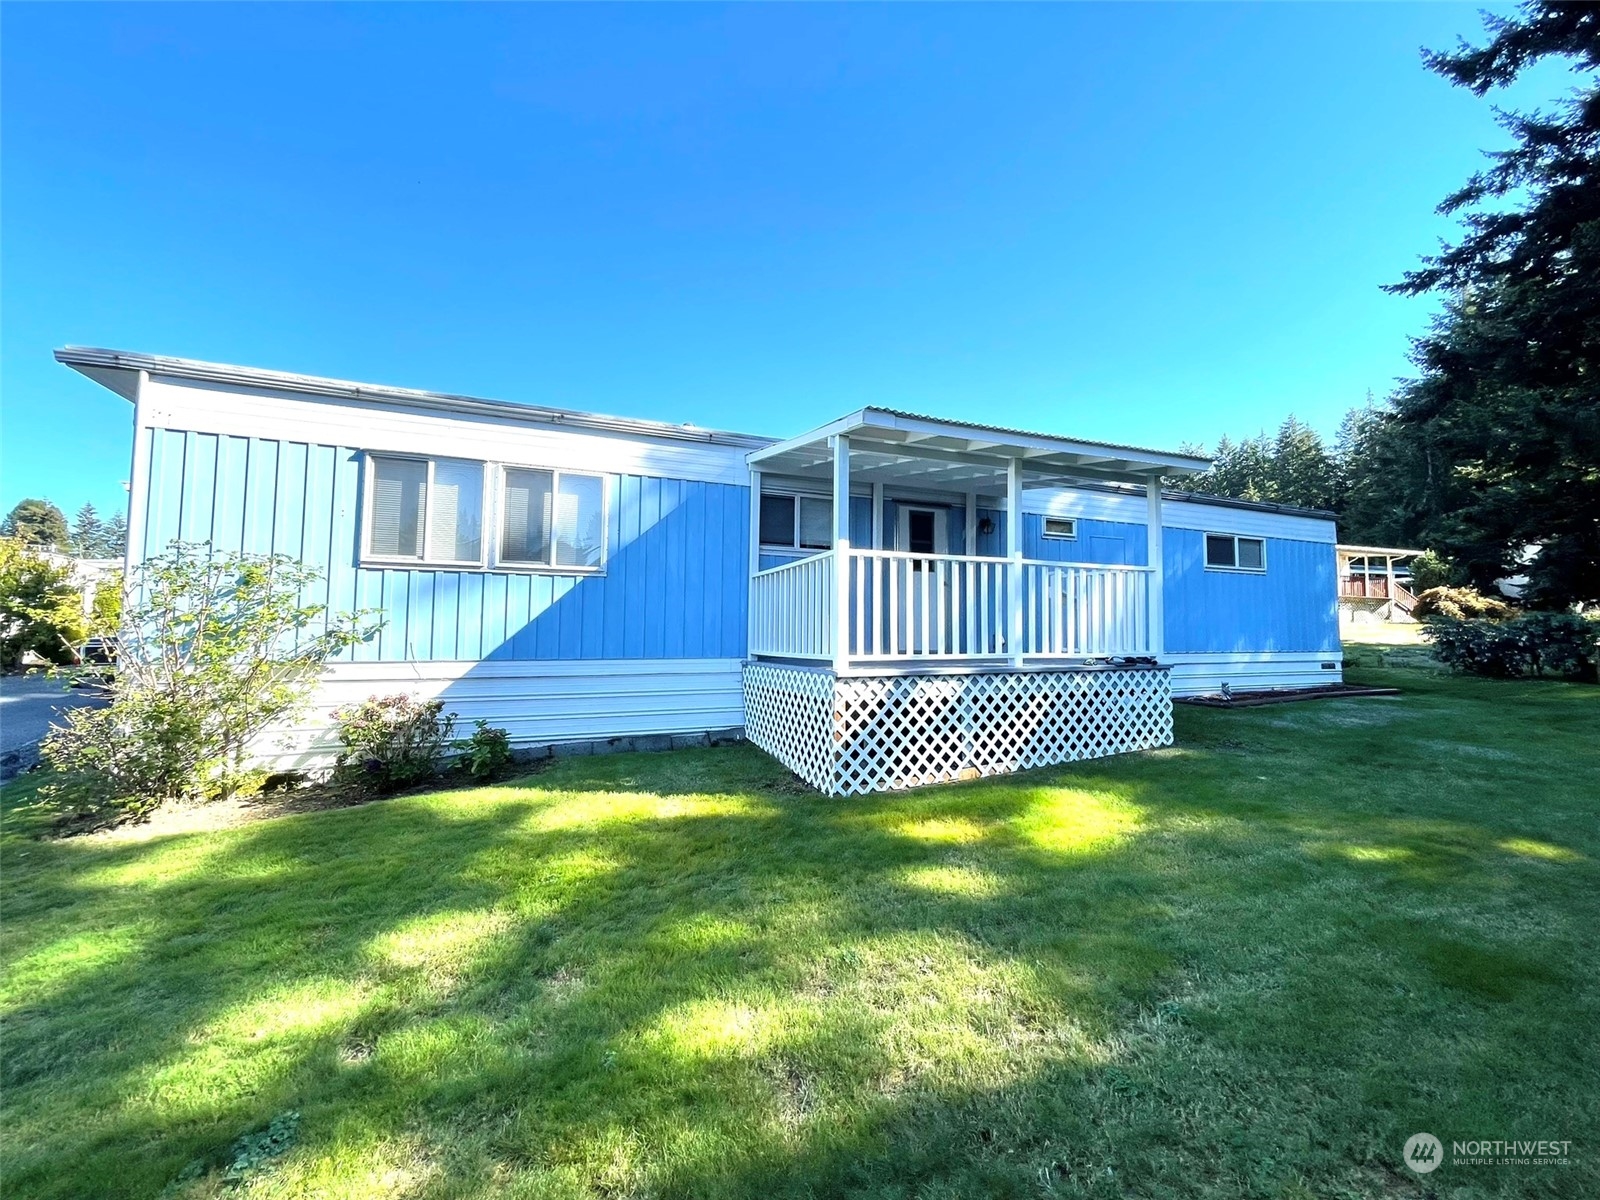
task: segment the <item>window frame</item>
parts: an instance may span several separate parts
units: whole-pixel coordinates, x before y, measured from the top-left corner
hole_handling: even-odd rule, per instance
[[[775,543],[758,540],[758,547],[762,550],[799,555],[813,555],[823,553],[833,548],[831,535],[832,513],[832,494],[763,488],[759,497],[763,501],[770,497],[792,499],[794,503],[791,541],[787,543]],[[800,540],[801,522],[801,502],[806,499],[821,501],[829,506],[830,538],[828,545],[815,546],[802,545]],[[759,508],[756,514],[759,538],[760,513]]]
[[[599,576],[608,573],[610,541],[609,534],[612,475],[605,472],[517,462],[495,462],[494,466],[493,515],[493,545],[488,558],[490,570],[503,573]],[[546,563],[507,560],[502,557],[505,515],[504,493],[507,471],[531,471],[548,472],[551,476],[551,496],[559,497],[562,476],[576,476],[598,480],[600,485],[600,553],[598,563],[592,566],[555,564],[557,540],[554,528],[550,529],[549,548],[550,561]]]
[[[487,530],[489,464],[481,460],[444,455],[435,456],[403,452],[364,451],[361,527],[361,563],[391,568],[429,569],[433,568],[484,569],[488,561],[488,552],[483,535]],[[394,556],[377,554],[372,549],[373,522],[376,516],[375,479],[379,459],[394,461],[419,462],[427,466],[421,517],[422,521],[421,538],[423,554],[419,556]],[[438,462],[476,466],[480,474],[480,554],[477,560],[430,558],[435,490],[435,469]]]
[[[1042,517],[1041,532],[1041,537],[1047,540],[1076,540],[1078,536],[1078,519],[1074,516],[1062,516],[1046,514]],[[1066,522],[1069,526],[1069,531],[1064,533],[1050,531],[1050,522]]]
[[[1257,575],[1267,574],[1268,565],[1267,550],[1267,538],[1259,535],[1248,535],[1211,531],[1205,531],[1202,536],[1202,558],[1204,570],[1211,571]],[[1220,565],[1209,562],[1208,544],[1210,538],[1229,539],[1233,546],[1233,561],[1231,565]],[[1259,543],[1261,550],[1261,565],[1257,567],[1240,566],[1239,544],[1242,540]]]

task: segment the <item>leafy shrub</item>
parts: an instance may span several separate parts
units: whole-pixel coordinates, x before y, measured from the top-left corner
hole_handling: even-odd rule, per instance
[[[1457,621],[1473,619],[1503,619],[1513,615],[1517,610],[1504,600],[1484,595],[1470,588],[1460,587],[1432,587],[1420,593],[1412,615],[1418,618],[1440,616]]]
[[[337,710],[332,715],[338,723],[338,737],[344,749],[339,758],[336,775],[346,782],[363,782],[381,791],[392,791],[431,779],[452,742],[456,717],[445,713],[441,700],[422,700],[410,695],[372,696],[351,708]]]
[[[199,717],[191,708],[173,708],[161,695],[134,691],[123,695],[109,708],[79,708],[68,710],[41,743],[41,759],[53,770],[40,794],[68,814],[112,821],[145,817],[164,800],[185,789],[193,759],[191,747],[201,735]]]
[[[1600,621],[1569,613],[1536,612],[1501,621],[1477,619],[1457,620],[1437,615],[1427,621],[1423,634],[1432,642],[1435,657],[1459,671],[1501,678],[1549,676],[1595,680],[1600,648]]]
[[[376,634],[378,625],[361,626],[364,613],[329,621],[324,606],[300,603],[319,572],[286,556],[212,552],[210,545],[173,542],[164,553],[144,561],[132,578],[121,638],[114,696],[109,709],[74,714],[41,748],[55,775],[41,791],[73,808],[139,814],[167,798],[229,796],[259,778],[248,766],[253,744],[267,729],[304,705],[326,662],[345,649]]]
[[[512,755],[509,733],[504,729],[488,726],[487,721],[476,720],[473,735],[454,743],[462,764],[474,780],[485,781],[495,778],[510,764]]]

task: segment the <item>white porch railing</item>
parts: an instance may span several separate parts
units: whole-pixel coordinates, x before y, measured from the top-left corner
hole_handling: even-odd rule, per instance
[[[834,589],[834,554],[829,550],[758,572],[751,580],[752,619],[750,629],[750,653],[780,657],[832,660],[834,653],[834,605],[830,602]]]
[[[1151,654],[1151,568],[853,549],[846,552],[844,579],[838,581],[832,550],[756,573],[752,581],[751,653],[779,657],[833,660],[838,607],[834,587],[842,582],[848,658],[854,662],[920,659],[951,661],[1016,656],[1079,658]],[[1012,647],[1012,629],[1020,627],[1020,646]]]

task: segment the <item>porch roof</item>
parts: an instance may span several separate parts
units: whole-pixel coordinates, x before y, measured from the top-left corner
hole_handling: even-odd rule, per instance
[[[881,408],[864,408],[810,431],[747,454],[751,468],[771,473],[816,478],[829,478],[832,468],[831,437],[846,434],[850,445],[850,477],[853,482],[882,482],[966,491],[1003,491],[1011,461],[1020,461],[1026,485],[1046,486],[1073,479],[1144,483],[1153,476],[1201,473],[1210,466],[1208,458],[1072,439],[981,424],[951,421]]]

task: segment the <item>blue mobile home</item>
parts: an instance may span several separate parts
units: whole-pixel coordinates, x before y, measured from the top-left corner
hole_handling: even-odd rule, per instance
[[[330,610],[380,609],[383,632],[332,667],[307,717],[263,753],[286,763],[326,759],[330,709],[376,692],[438,695],[465,719],[487,718],[530,747],[644,738],[646,745],[740,730],[825,792],[872,791],[1163,744],[1171,739],[1171,695],[1235,687],[1319,684],[1339,679],[1334,521],[1326,514],[1162,491],[1161,480],[1205,469],[1201,459],[867,408],[787,440],[141,354],[67,347],[56,358],[133,403],[129,563],[178,539],[297,557],[321,569]]]

